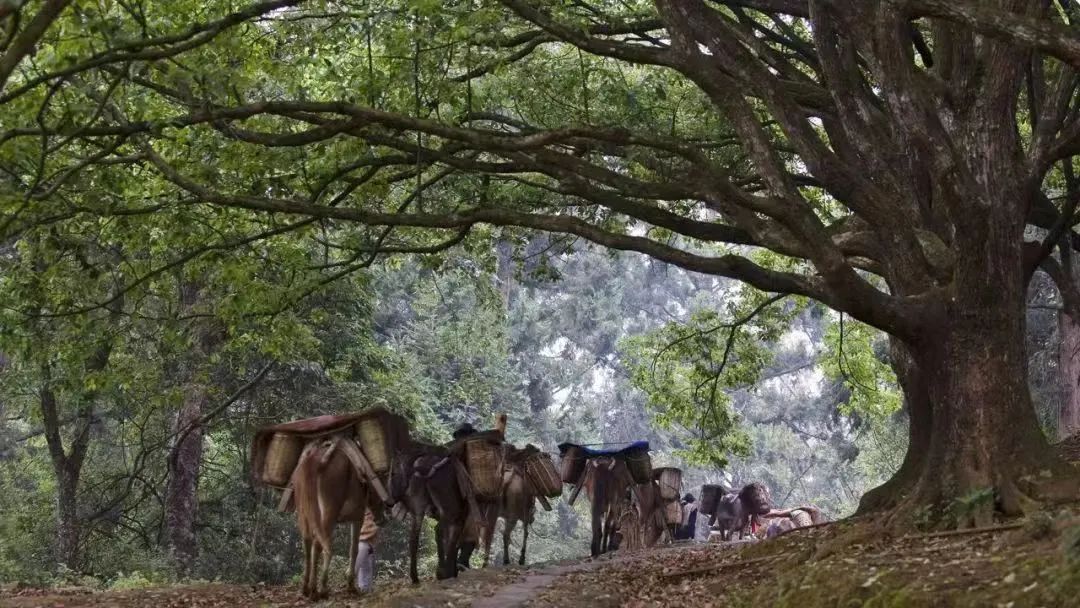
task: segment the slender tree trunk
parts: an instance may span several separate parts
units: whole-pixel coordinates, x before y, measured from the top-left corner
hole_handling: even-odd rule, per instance
[[[502,297],[505,308],[508,312],[513,304],[512,298],[514,283],[514,271],[513,246],[511,242],[501,237],[496,243],[496,254],[497,258],[496,279],[498,288]]]
[[[210,392],[207,378],[203,377],[210,356],[220,344],[220,336],[211,320],[200,318],[193,322],[191,351],[181,372],[184,398],[171,430],[173,441],[167,458],[168,480],[164,502],[167,545],[181,571],[189,570],[198,554],[196,527],[198,504],[198,485],[203,453],[204,430],[201,420],[209,406]],[[184,311],[194,311],[201,299],[201,286],[196,282],[187,282],[180,288]]]
[[[79,547],[81,535],[81,522],[78,511],[78,494],[81,472],[89,442],[90,427],[94,411],[89,401],[80,408],[74,421],[74,431],[69,450],[65,450],[61,432],[61,424],[56,396],[51,387],[51,371],[48,366],[43,365],[43,386],[40,393],[40,402],[45,436],[55,477],[57,482],[55,552],[57,562],[72,570],[79,570]]]
[[[1059,366],[1062,382],[1062,399],[1059,406],[1056,424],[1056,435],[1059,440],[1070,436],[1080,430],[1080,323],[1063,310],[1059,315],[1059,329],[1061,340],[1059,355]]]
[[[77,492],[79,485],[80,469],[62,464],[54,467],[57,480],[57,490],[56,553],[58,562],[71,570],[78,570],[79,545],[81,532],[81,524],[78,512]]]
[[[171,448],[168,465],[168,481],[165,498],[165,521],[168,545],[178,565],[183,569],[187,569],[197,555],[197,541],[195,533],[195,526],[198,502],[198,481],[203,450],[203,430],[199,421],[207,403],[207,393],[204,386],[192,382],[186,388],[183,404],[175,420],[173,432],[177,437]]]

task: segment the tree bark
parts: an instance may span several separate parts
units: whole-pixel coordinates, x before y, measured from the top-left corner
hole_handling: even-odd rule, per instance
[[[181,572],[189,570],[198,554],[196,527],[198,504],[198,485],[203,453],[204,430],[201,420],[209,405],[210,396],[209,381],[203,376],[210,356],[220,344],[220,335],[212,320],[199,317],[192,324],[192,343],[186,366],[182,369],[184,392],[183,402],[174,420],[171,431],[173,439],[167,461],[168,477],[164,503],[167,546]],[[198,305],[201,297],[201,286],[196,282],[188,282],[181,286],[182,309],[191,313]]]
[[[81,532],[81,523],[78,513],[78,502],[77,497],[81,468],[62,464],[58,467],[54,462],[54,470],[57,480],[57,489],[56,554],[58,563],[63,565],[71,570],[79,570],[79,548]]]
[[[1062,399],[1057,414],[1055,431],[1057,439],[1061,440],[1072,435],[1080,430],[1080,323],[1065,311],[1058,314],[1061,340],[1059,352],[1059,366],[1062,384]]]
[[[917,481],[898,508],[906,518],[918,509],[931,508],[931,518],[947,525],[967,526],[987,524],[995,510],[1008,515],[1020,514],[1033,507],[1032,498],[1063,498],[1052,493],[1060,489],[1075,496],[1075,477],[1053,453],[1038,423],[1028,384],[1025,344],[1026,275],[1022,245],[1023,213],[1014,210],[1025,192],[1002,185],[1000,197],[993,197],[985,212],[961,219],[955,246],[960,252],[952,286],[917,339],[908,346],[929,399],[931,415],[929,440]],[[1068,482],[1055,490],[1042,480]]]
[[[193,382],[186,387],[183,404],[175,420],[173,432],[177,437],[170,450],[168,465],[168,481],[165,498],[165,519],[168,546],[181,570],[186,570],[197,555],[197,542],[195,527],[198,502],[198,481],[203,450],[203,430],[199,421],[207,403],[207,392],[205,387]]]
[[[55,477],[57,482],[55,549],[56,561],[71,570],[79,570],[79,549],[81,534],[81,522],[78,511],[78,494],[81,472],[89,444],[90,428],[93,414],[92,401],[88,400],[80,408],[74,421],[75,429],[69,449],[65,450],[61,432],[62,423],[59,416],[57,398],[51,386],[51,371],[48,366],[43,365],[43,385],[40,392],[40,401],[45,436]]]

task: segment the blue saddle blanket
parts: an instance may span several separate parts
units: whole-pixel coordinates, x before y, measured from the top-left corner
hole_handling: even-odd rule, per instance
[[[603,444],[592,447],[569,443],[559,444],[560,454],[564,453],[570,447],[580,447],[584,450],[587,457],[605,456],[618,455],[626,452],[641,451],[649,451],[649,441],[634,441],[632,442]]]

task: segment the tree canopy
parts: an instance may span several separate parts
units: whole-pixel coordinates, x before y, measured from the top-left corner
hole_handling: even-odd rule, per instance
[[[890,0],[852,3],[829,0],[667,0],[652,2],[365,2],[331,1],[99,3],[33,0],[0,6],[0,161],[6,294],[14,298],[3,350],[35,355],[19,359],[47,387],[56,387],[89,429],[97,373],[114,355],[109,328],[145,316],[188,318],[223,291],[212,320],[180,332],[207,354],[228,348],[253,318],[275,322],[240,341],[271,358],[305,344],[302,325],[288,323],[297,307],[331,283],[372,264],[380,253],[438,254],[458,245],[495,265],[488,249],[494,237],[521,251],[526,242],[518,228],[570,235],[705,274],[736,279],[768,294],[743,297],[730,310],[753,317],[775,309],[753,304],[787,296],[811,299],[893,336],[890,352],[911,418],[908,457],[897,476],[864,506],[937,505],[989,490],[999,510],[1014,514],[1044,493],[1032,479],[1069,473],[1047,451],[1028,392],[1024,335],[1025,298],[1031,277],[1040,270],[1053,280],[1069,310],[1080,311],[1072,273],[1077,196],[1073,165],[1080,134],[1076,88],[1080,54],[1073,2]],[[749,342],[731,366],[715,344],[696,381],[762,371]],[[56,470],[75,472],[84,430],[69,440],[50,434]],[[713,327],[751,322],[704,314],[692,322]],[[189,366],[173,372],[176,383],[190,383],[203,372]],[[671,414],[702,404],[670,402]],[[173,287],[188,296],[161,299]]]

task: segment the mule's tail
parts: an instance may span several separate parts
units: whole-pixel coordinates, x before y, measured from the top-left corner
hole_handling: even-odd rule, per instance
[[[298,528],[303,539],[312,539],[315,530],[318,526],[319,516],[317,474],[317,450],[314,446],[309,444],[303,451],[293,472],[291,479],[294,495]]]

